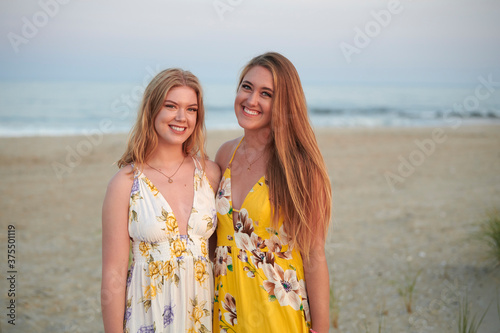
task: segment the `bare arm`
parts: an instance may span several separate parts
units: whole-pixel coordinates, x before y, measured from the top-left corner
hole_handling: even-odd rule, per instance
[[[240,138],[235,139],[224,143],[218,150],[215,157],[215,164],[218,165],[219,169],[223,171],[219,175],[219,181],[221,180],[222,174],[225,170],[230,159],[232,153],[235,148],[237,143]],[[211,237],[209,241],[210,254],[210,258],[213,262],[215,259],[215,250],[217,242],[217,233],[215,232]],[[217,187],[216,191],[218,189],[218,185]]]
[[[102,271],[101,304],[105,333],[123,332],[123,328],[125,305],[127,272],[130,243],[128,229],[128,214],[130,193],[132,185],[132,178],[126,173],[132,169],[127,167],[121,170],[113,177],[108,186],[103,205],[102,214]]]
[[[207,177],[215,193],[216,193],[218,188],[221,177],[221,171],[219,166],[215,163],[207,159],[206,164],[206,169]]]
[[[330,323],[329,314],[329,275],[326,257],[324,249],[325,240],[319,241],[319,239],[311,250],[310,258],[304,262],[304,269],[306,284],[311,316],[313,330],[319,333],[328,332]]]
[[[211,161],[206,161],[206,168],[207,176],[211,185],[214,190],[215,194],[216,195],[221,177],[221,171],[218,165]],[[215,249],[217,241],[217,236],[215,231],[209,239],[209,256],[210,260],[215,261]]]
[[[328,332],[330,324],[329,316],[330,312],[329,306],[330,288],[329,274],[325,252],[325,243],[327,236],[327,231],[318,221],[323,221],[325,218],[325,213],[318,210],[311,217],[311,221],[317,221],[317,225],[313,225],[314,240],[310,248],[310,257],[304,261],[304,271],[312,323],[312,329],[319,333]],[[324,207],[332,203],[327,199],[327,194],[319,194],[316,199],[319,201],[319,207]],[[319,183],[315,185],[319,189],[323,185]],[[328,215],[328,220],[331,218]]]

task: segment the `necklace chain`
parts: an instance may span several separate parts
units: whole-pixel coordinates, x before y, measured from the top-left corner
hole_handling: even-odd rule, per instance
[[[250,165],[247,168],[248,171],[250,171],[253,164],[255,163],[264,155],[265,149],[262,152],[253,162],[250,162],[247,155],[247,144],[245,139],[244,145],[245,143],[244,152],[245,158],[247,162]]]
[[[184,157],[178,168],[176,170],[171,176],[166,175],[165,173],[160,170],[162,169],[158,169],[154,167],[153,167],[146,162],[147,165],[151,168],[155,170],[160,173],[167,178],[168,178],[168,183],[172,183],[173,181],[172,177],[174,177],[177,172],[178,172],[180,168],[183,164],[186,157],[185,155]]]

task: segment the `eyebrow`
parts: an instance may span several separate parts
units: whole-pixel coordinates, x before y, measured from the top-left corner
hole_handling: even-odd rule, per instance
[[[244,83],[254,86],[254,84],[249,81],[245,80],[241,82]],[[269,90],[267,91],[273,92],[273,90],[272,89],[267,87],[264,87],[261,89],[265,90]]]
[[[171,103],[177,105],[178,105],[178,103],[174,101],[170,100],[165,100],[164,103]],[[187,106],[198,106],[198,103],[194,103],[189,105]]]

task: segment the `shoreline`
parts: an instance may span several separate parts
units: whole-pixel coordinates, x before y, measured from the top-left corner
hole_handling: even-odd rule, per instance
[[[455,125],[447,124],[443,119],[442,121],[433,123],[413,123],[410,125],[404,125],[400,124],[394,125],[373,125],[365,126],[357,124],[353,125],[323,126],[312,126],[314,131],[321,131],[330,130],[334,131],[347,129],[348,130],[370,130],[374,129],[389,130],[401,130],[424,129],[440,127],[445,128],[453,128]],[[87,135],[84,131],[90,132],[91,135],[97,133],[104,136],[113,135],[128,135],[131,130],[121,131],[107,131],[95,128],[92,130],[82,130],[82,132],[68,132],[54,133],[38,134],[32,133],[20,135],[2,135],[0,132],[0,140],[6,139],[39,138],[60,138],[86,136]],[[495,118],[496,120],[490,119],[486,120],[472,119],[468,119],[464,121],[459,118],[452,118],[453,121],[462,121],[457,127],[467,127],[500,126],[500,119]],[[223,128],[224,127],[207,129],[206,133],[214,132],[237,131],[241,129],[236,123],[234,126]]]

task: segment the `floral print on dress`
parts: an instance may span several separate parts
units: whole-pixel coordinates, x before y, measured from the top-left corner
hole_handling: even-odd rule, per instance
[[[310,313],[309,304],[307,296],[307,291],[306,287],[305,282],[304,280],[300,280],[299,283],[300,287],[300,291],[299,294],[302,295],[302,306],[305,316],[307,322],[310,322],[311,320]]]
[[[274,296],[282,306],[290,305],[295,310],[299,310],[303,299],[299,296],[300,289],[300,285],[297,279],[295,270],[289,269],[285,271],[278,264],[271,265],[266,263],[263,267],[264,272],[268,280],[264,281],[263,286],[270,296]]]
[[[227,270],[231,271],[233,270],[232,263],[232,257],[227,254],[231,254],[231,248],[227,247],[217,247],[215,251],[215,255],[216,259],[215,264],[215,275],[218,276],[226,275],[227,274]]]
[[[181,239],[177,238],[177,239],[171,241],[171,247],[175,256],[178,259],[182,259],[183,257],[183,255],[186,249],[186,245]]]
[[[174,306],[172,305],[167,305],[164,307],[163,318],[163,326],[164,328],[173,323],[174,318],[175,314],[173,310]]]
[[[264,248],[265,246],[263,239],[254,232],[254,228],[252,219],[248,215],[247,209],[241,209],[238,215],[238,222],[236,223],[235,230],[234,239],[238,248],[240,248],[248,251],[252,251]]]
[[[216,208],[218,213],[222,215],[225,215],[231,212],[230,211],[231,206],[229,201],[231,197],[231,183],[229,178],[224,178],[224,176],[221,180],[219,189],[217,193],[216,204]]]
[[[231,192],[231,159],[224,173],[216,196],[217,220],[217,246],[215,250],[215,287],[213,326],[215,332],[309,332],[311,322],[303,264],[300,252],[293,247],[283,225],[283,218],[279,217],[278,223],[274,224],[271,219],[271,207],[268,183],[264,176],[259,179],[245,197],[238,213],[233,215]]]
[[[188,310],[189,317],[191,320],[191,329],[194,332],[209,332],[210,326],[208,327],[202,322],[204,318],[211,318],[212,312],[206,309],[208,300],[199,301],[197,295],[192,299],[190,299],[190,310]]]
[[[237,318],[236,301],[234,297],[231,294],[227,293],[224,300],[222,304],[223,308],[227,311],[224,315],[225,319],[229,323],[233,326],[237,323]]]
[[[124,315],[124,332],[132,333],[141,332],[212,332],[213,292],[213,270],[208,258],[208,240],[215,230],[216,222],[215,194],[198,161],[193,158],[195,165],[193,184],[194,193],[193,206],[187,224],[187,235],[181,235],[176,217],[166,199],[154,184],[140,170],[135,173],[129,204],[129,234],[132,241],[133,262],[129,269],[126,292],[126,307]],[[191,304],[188,309],[188,318],[185,318],[185,307],[179,304]]]
[[[148,178],[144,177],[143,179],[142,177],[143,182],[148,186],[151,192],[155,197],[160,193],[158,189],[156,187]]]
[[[157,221],[165,223],[165,228],[163,229],[167,232],[169,236],[175,236],[178,232],[178,226],[177,221],[173,213],[166,210],[162,207],[161,215],[156,217]]]
[[[137,332],[138,333],[155,333],[156,331],[156,329],[155,324],[154,324],[146,326],[146,325],[141,326]]]
[[[202,285],[206,282],[209,277],[209,275],[206,262],[202,259],[200,259],[195,261],[194,267],[194,271],[195,279],[200,285]]]
[[[221,332],[236,331],[232,328],[237,324],[237,315],[236,300],[231,294],[227,293],[221,303],[222,307],[225,311],[224,316],[219,308],[218,315],[218,320],[220,324],[219,327]]]

